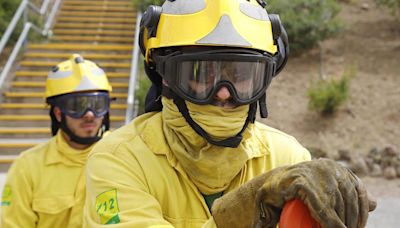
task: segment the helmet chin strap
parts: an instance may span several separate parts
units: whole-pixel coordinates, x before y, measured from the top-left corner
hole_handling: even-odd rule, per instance
[[[98,141],[102,138],[103,134],[105,131],[104,127],[105,127],[103,123],[102,126],[101,126],[96,135],[97,136],[89,137],[80,137],[73,133],[68,127],[66,123],[66,119],[65,114],[61,113],[62,118],[61,121],[60,123],[59,121],[60,128],[69,136],[70,140],[76,143],[83,145],[90,145]]]
[[[256,114],[257,106],[257,101],[250,104],[248,115],[245,122],[243,127],[242,127],[241,131],[234,136],[224,139],[220,141],[213,140],[209,134],[191,118],[190,114],[186,105],[185,101],[169,88],[170,87],[163,86],[163,95],[170,99],[172,98],[174,102],[185,119],[196,133],[205,139],[209,143],[213,145],[224,147],[237,148],[241,142],[243,138],[242,134],[247,127],[250,122],[254,123]]]

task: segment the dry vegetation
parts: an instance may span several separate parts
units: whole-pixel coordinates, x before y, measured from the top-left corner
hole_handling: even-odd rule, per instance
[[[308,109],[307,89],[312,80],[317,79],[319,74],[319,49],[315,48],[309,52],[296,57],[292,57],[283,73],[273,81],[268,93],[270,117],[264,122],[294,136],[304,145],[311,148],[318,148],[327,152],[329,156],[333,157],[337,156],[337,151],[341,149],[367,154],[372,148],[381,148],[391,143],[400,148],[400,25],[386,10],[377,8],[372,0],[345,3],[339,16],[345,24],[346,29],[336,37],[322,42],[323,58],[323,72],[327,77],[340,76],[345,68],[352,64],[356,65],[358,71],[356,77],[351,80],[349,99],[333,116],[323,117]]]

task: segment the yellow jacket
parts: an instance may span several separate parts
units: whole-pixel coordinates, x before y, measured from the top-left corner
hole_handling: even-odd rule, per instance
[[[102,227],[102,224],[120,223],[115,227],[215,227],[211,214],[202,195],[186,174],[167,144],[163,134],[161,113],[148,113],[137,118],[129,124],[115,131],[96,145],[90,155],[87,164],[87,195],[84,215],[85,219],[84,226],[93,227]],[[310,159],[310,153],[292,137],[262,124],[257,123],[252,125],[252,130],[256,137],[251,138],[254,148],[260,151],[260,156],[249,160],[240,172],[231,183],[227,191],[234,189],[258,175],[279,166],[296,163]],[[107,225],[103,227],[113,227],[113,225]]]
[[[91,148],[83,150],[76,150],[69,147],[60,133],[47,142],[34,147],[22,153],[9,170],[2,197],[1,220],[1,227],[5,228],[12,227],[28,228],[31,227],[47,227],[51,228],[60,227],[82,227],[82,216],[85,194],[85,180],[83,172],[84,163]]]

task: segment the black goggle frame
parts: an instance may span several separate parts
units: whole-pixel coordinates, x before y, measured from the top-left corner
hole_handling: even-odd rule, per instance
[[[154,55],[154,60],[156,63],[156,70],[163,78],[167,82],[169,87],[182,98],[196,104],[210,104],[213,102],[215,95],[221,87],[225,86],[229,91],[232,97],[232,101],[236,104],[240,105],[253,103],[259,99],[265,92],[272,79],[277,65],[274,57],[267,53],[262,53],[246,49],[216,49],[218,50],[198,51],[191,52],[175,51],[165,55]],[[258,91],[249,99],[241,99],[238,94],[233,83],[226,80],[217,81],[211,91],[205,99],[199,99],[191,96],[184,91],[179,86],[179,64],[186,61],[222,61],[265,62],[264,77],[262,83],[262,88]]]
[[[52,105],[59,107],[62,113],[70,117],[77,119],[82,118],[90,110],[97,118],[105,116],[109,112],[110,104],[110,98],[108,92],[94,92],[92,93],[74,93],[62,95],[57,97],[51,98],[48,102]],[[72,111],[68,109],[66,103],[72,99],[79,99],[82,98],[86,98],[89,102],[87,107],[78,111],[76,110]],[[101,101],[97,98],[103,98],[104,105],[103,103],[104,108],[100,110],[96,110],[95,105],[95,101]]]

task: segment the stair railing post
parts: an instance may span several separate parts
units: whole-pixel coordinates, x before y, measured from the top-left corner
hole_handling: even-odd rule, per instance
[[[60,6],[62,1],[60,0],[56,0],[50,13],[47,19],[43,29],[42,35],[49,36],[53,35],[50,29],[53,23],[53,21]]]
[[[29,7],[26,7],[25,7],[23,15],[23,26],[24,28],[27,23],[28,23],[29,19],[28,16],[29,18]],[[23,48],[25,49],[27,46],[27,41],[26,38],[23,42],[22,47]],[[28,6],[29,6],[29,0],[28,1]]]
[[[50,2],[50,0],[44,0],[41,7],[39,11],[40,14],[43,15],[46,13],[48,6]]]
[[[135,95],[137,76],[138,72],[139,52],[138,39],[139,41],[140,20],[141,22],[142,13],[139,11],[137,15],[135,32],[135,36],[132,53],[131,69],[130,74],[129,85],[128,90],[127,107],[125,121],[126,124],[130,122],[137,114],[137,105],[135,105]]]

